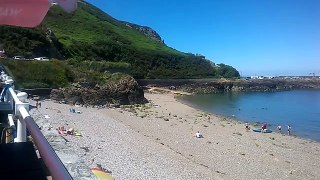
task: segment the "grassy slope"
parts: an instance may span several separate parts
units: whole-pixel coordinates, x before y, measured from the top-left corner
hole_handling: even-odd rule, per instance
[[[66,65],[63,61],[26,61],[6,59],[0,59],[1,64],[7,67],[13,75],[15,80],[15,84],[16,84],[18,88],[24,87],[25,88],[49,87],[54,88],[68,86],[69,82],[73,82],[74,76],[71,70],[70,66]]]
[[[137,31],[126,26],[122,23],[114,19],[100,10],[92,6],[82,2],[80,2],[78,8],[74,14],[70,14],[64,13],[61,9],[57,7],[53,7],[48,13],[45,20],[45,24],[53,30],[55,34],[59,41],[67,47],[70,47],[75,41],[80,42],[91,44],[97,41],[102,41],[112,43],[116,42],[121,45],[130,45],[132,49],[144,52],[145,51],[155,51],[160,54],[170,54],[183,56],[184,54],[171,48],[167,47],[162,44],[144,36],[144,35]]]

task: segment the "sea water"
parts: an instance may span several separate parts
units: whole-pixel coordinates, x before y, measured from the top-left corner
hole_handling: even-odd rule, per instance
[[[180,100],[189,105],[208,112],[230,117],[232,117],[243,122],[248,122],[251,124],[258,122],[259,123],[268,123],[270,129],[276,130],[277,125],[281,125],[283,134],[287,132],[287,124],[292,127],[291,131],[293,135],[320,142],[320,90],[291,90],[293,91],[270,92],[233,92],[203,95],[183,96]]]

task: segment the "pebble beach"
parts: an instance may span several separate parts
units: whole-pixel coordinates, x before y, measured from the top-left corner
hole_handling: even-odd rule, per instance
[[[81,136],[69,135],[60,135],[66,140],[65,145],[71,151],[78,156],[89,169],[99,164],[110,172],[115,179],[211,179],[286,179],[290,180],[297,179],[320,179],[320,143],[278,133],[257,133],[245,129],[245,125],[230,119],[201,111],[190,107],[177,101],[173,93],[144,93],[150,103],[140,106],[123,106],[119,108],[105,108],[101,109],[90,107],[81,107],[58,103],[50,100],[44,100],[41,107],[30,111],[36,122],[46,119],[45,124],[38,124],[43,131],[49,129],[58,135],[57,128],[62,127],[67,129],[71,128],[81,133]],[[193,135],[198,131],[202,134],[204,138],[197,138]],[[73,108],[80,113],[71,113],[69,108]],[[30,100],[30,104],[35,103]]]

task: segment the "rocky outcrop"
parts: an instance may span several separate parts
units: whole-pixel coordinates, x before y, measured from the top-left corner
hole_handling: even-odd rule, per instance
[[[191,93],[200,94],[204,94],[220,92],[226,92],[231,91],[235,92],[244,91],[277,91],[281,90],[304,89],[320,89],[320,78],[302,78],[300,79],[273,79],[251,80],[247,80],[233,79],[235,80],[227,79],[208,79],[174,80],[138,80],[141,85],[144,86],[170,87],[173,86],[178,90],[179,90]]]
[[[146,36],[147,37],[155,40],[159,42],[164,44],[164,42],[160,36],[156,31],[151,28],[146,26],[142,26],[135,24],[127,22],[124,22],[123,20],[123,22],[127,27],[135,29]]]
[[[51,92],[50,98],[57,101],[63,101],[69,104],[91,105],[94,106],[96,105],[101,106],[107,106],[111,104],[121,105],[128,104],[142,104],[148,102],[144,97],[144,93],[142,88],[138,84],[132,77],[128,76],[128,77],[123,78],[119,81],[102,86],[89,84],[84,82],[80,83],[75,83],[71,86],[67,88],[53,89]]]

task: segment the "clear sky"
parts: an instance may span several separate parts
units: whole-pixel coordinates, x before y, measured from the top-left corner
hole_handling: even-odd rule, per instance
[[[158,32],[168,46],[184,52],[199,53],[204,55],[209,59],[216,63],[223,63],[234,66],[243,76],[252,75],[308,75],[313,72],[320,76],[320,0],[88,0],[86,1],[98,7],[110,15],[117,19],[151,27]]]

